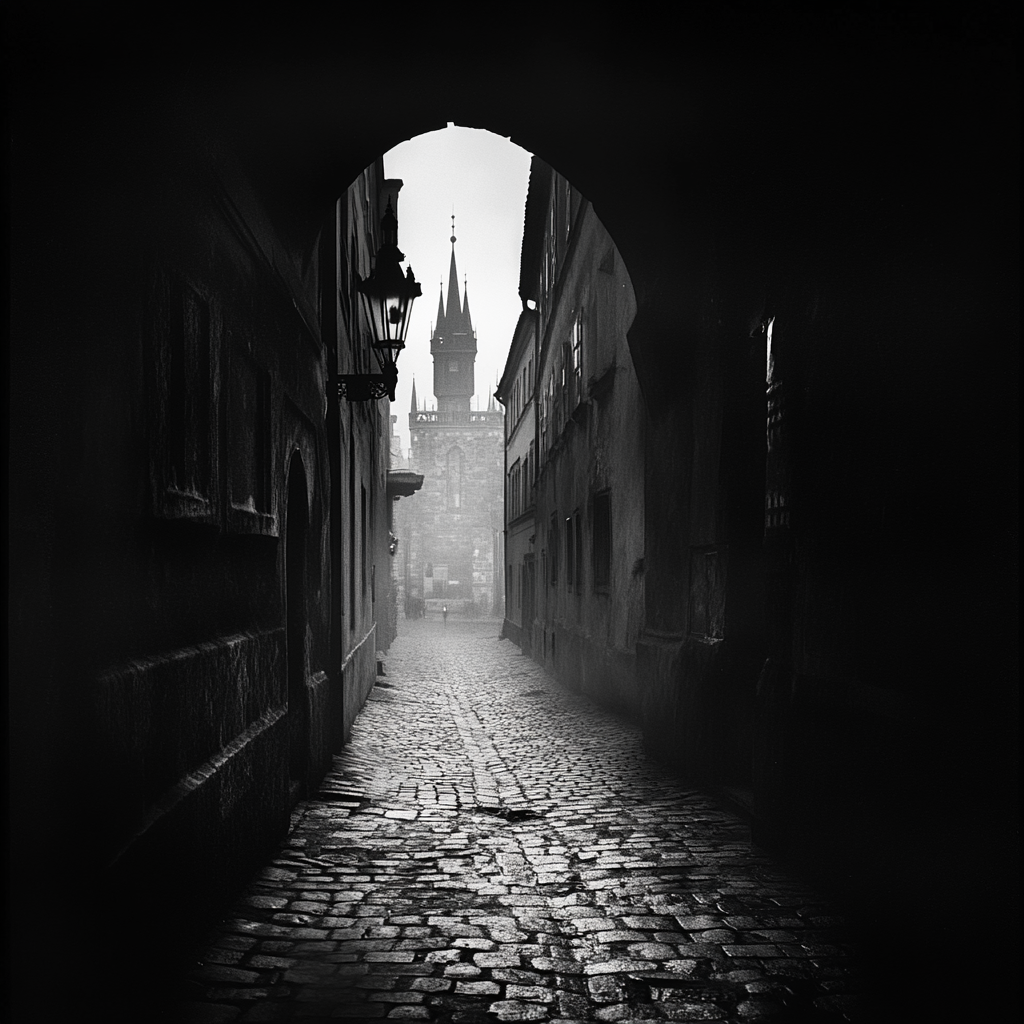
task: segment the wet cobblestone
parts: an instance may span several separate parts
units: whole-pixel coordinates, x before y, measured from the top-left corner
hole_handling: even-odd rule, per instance
[[[859,1021],[856,955],[834,910],[751,846],[747,825],[704,793],[687,787],[646,759],[638,730],[566,690],[510,643],[498,641],[498,623],[405,621],[380,678],[318,797],[298,805],[287,840],[196,955],[172,1014],[174,1022],[381,1020],[478,1021]]]

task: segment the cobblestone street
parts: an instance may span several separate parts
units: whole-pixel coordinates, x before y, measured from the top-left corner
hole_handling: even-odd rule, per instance
[[[404,620],[380,678],[319,795],[297,806],[289,836],[198,954],[173,1015],[182,1022],[372,1019],[454,1021],[837,1021],[855,1018],[858,972],[842,923],[828,906],[751,846],[748,825],[708,796],[673,779],[643,754],[639,731],[563,688],[510,642],[498,640],[499,622]]]

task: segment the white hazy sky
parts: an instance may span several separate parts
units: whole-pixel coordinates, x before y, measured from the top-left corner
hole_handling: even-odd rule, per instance
[[[433,406],[433,366],[429,342],[442,285],[447,300],[453,209],[455,214],[455,251],[461,297],[464,279],[468,279],[470,309],[478,341],[473,408],[485,408],[504,365],[521,308],[518,286],[525,203],[531,154],[507,140],[487,131],[449,125],[446,129],[420,135],[395,147],[384,155],[385,177],[402,179],[404,184],[399,196],[399,245],[424,294],[414,303],[404,351],[399,361],[399,382],[391,414],[399,416],[394,430],[401,439],[400,453],[407,457],[409,444],[408,417],[413,377],[421,406],[425,398]]]

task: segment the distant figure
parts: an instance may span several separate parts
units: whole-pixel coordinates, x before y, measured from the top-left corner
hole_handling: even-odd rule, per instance
[[[443,628],[446,628],[446,622],[448,610],[446,604],[442,608],[443,624]]]

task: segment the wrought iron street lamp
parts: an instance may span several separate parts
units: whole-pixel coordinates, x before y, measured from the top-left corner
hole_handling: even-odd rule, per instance
[[[421,288],[414,278],[410,266],[404,274],[400,265],[405,256],[397,247],[397,219],[389,199],[386,211],[381,221],[382,243],[376,255],[375,263],[368,278],[359,280],[357,288],[362,298],[363,306],[373,332],[373,347],[381,372],[377,374],[350,374],[338,376],[338,396],[352,401],[365,401],[387,397],[394,402],[398,375],[397,360],[403,349],[413,300],[421,294]]]

